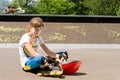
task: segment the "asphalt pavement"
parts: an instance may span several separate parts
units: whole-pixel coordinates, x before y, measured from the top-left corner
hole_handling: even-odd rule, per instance
[[[66,49],[69,53],[69,58],[68,62],[75,60],[83,61],[77,73],[73,75],[62,75],[64,76],[57,78],[59,77],[39,77],[36,75],[32,73],[25,72],[21,69],[19,61],[19,57],[18,50],[17,48],[0,48],[0,79],[3,80],[44,80],[54,80],[58,79],[71,80],[104,80],[120,80],[120,68],[119,70],[120,66],[120,50],[118,49]],[[45,53],[40,49],[39,53],[40,53],[44,55]],[[51,49],[54,51],[58,51],[60,49]]]

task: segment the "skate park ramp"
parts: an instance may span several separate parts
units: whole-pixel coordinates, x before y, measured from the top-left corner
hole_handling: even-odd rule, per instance
[[[59,43],[60,44],[119,44],[120,42],[120,24],[116,23],[75,23],[53,22],[46,22],[44,23],[45,27],[43,30],[41,35],[46,43],[50,43],[55,44]],[[0,22],[0,43],[18,43],[20,38],[26,31],[26,27],[28,23],[29,22]]]

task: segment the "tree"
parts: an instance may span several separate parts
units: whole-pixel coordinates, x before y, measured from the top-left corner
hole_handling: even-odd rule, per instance
[[[117,12],[116,13],[117,16],[120,16],[120,5],[119,8]]]
[[[74,15],[83,15],[87,14],[86,11],[88,8],[84,6],[84,0],[69,0],[70,2],[74,2],[76,5],[74,11],[76,14]]]
[[[27,14],[36,14],[36,12],[35,8],[36,2],[33,1],[35,0],[19,0],[19,2],[20,6],[24,9]]]
[[[88,9],[88,14],[91,15],[116,15],[116,10],[117,12],[120,4],[120,1],[118,0],[85,0],[85,5]]]
[[[75,15],[74,9],[75,9],[76,4],[72,2],[70,2],[66,0],[40,0],[37,4],[35,9],[36,9],[38,14],[55,14],[68,15]]]
[[[35,0],[14,0],[14,4],[15,6],[19,6],[23,9],[25,10],[26,14],[50,14],[65,15],[119,15],[120,13],[120,0],[38,0],[36,3]]]

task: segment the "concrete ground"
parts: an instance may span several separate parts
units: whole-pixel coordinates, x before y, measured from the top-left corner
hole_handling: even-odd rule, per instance
[[[58,79],[71,80],[120,80],[120,62],[120,50],[118,49],[67,49],[69,53],[69,61],[75,60],[79,60],[83,62],[79,70],[76,74],[72,75],[64,75],[60,78],[50,77],[39,77],[36,75],[32,73],[29,73],[22,71],[21,67],[20,69],[19,58],[18,49],[16,48],[1,48],[0,51],[0,79],[3,80],[44,80],[54,80]],[[57,51],[60,49],[56,49],[53,51]],[[44,53],[41,49],[40,53]]]

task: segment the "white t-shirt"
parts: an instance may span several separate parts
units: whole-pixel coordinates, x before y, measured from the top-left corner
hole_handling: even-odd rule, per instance
[[[24,45],[25,42],[30,42],[32,47],[37,50],[41,44],[44,44],[44,42],[42,38],[43,37],[37,37],[37,40],[35,44],[32,44],[29,36],[27,32],[26,34],[22,35],[22,36],[19,42],[19,48],[20,62],[22,67],[24,67],[25,63],[28,59],[30,56],[29,57],[29,52],[27,50]]]

